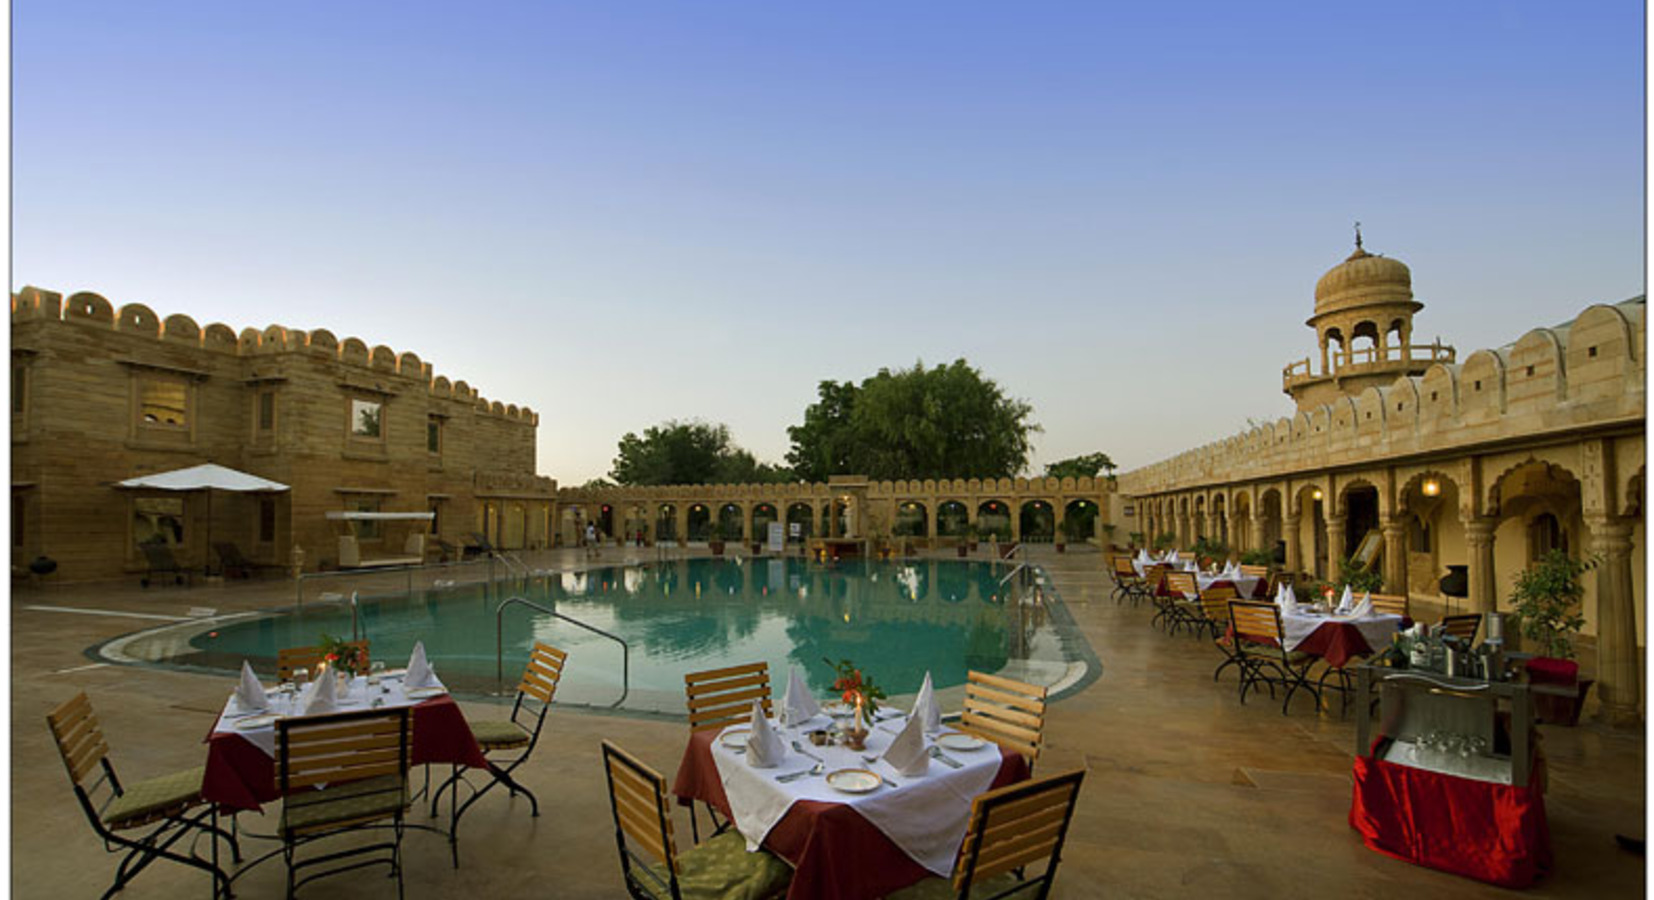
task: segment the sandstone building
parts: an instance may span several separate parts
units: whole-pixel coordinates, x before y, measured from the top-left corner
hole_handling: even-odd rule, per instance
[[[535,412],[481,398],[465,381],[449,382],[416,355],[317,330],[306,332],[274,326],[237,332],[222,324],[199,325],[185,314],[162,318],[142,304],[115,307],[94,293],[63,296],[28,286],[12,297],[12,557],[14,569],[44,555],[58,563],[53,580],[73,581],[108,578],[148,571],[140,542],[162,542],[187,566],[218,564],[207,544],[206,495],[121,490],[116,481],[210,461],[292,486],[286,494],[212,496],[211,541],[230,541],[256,562],[287,565],[299,546],[307,569],[337,565],[339,544],[327,511],[435,512],[434,533],[456,544],[478,530],[506,548],[547,544],[554,522],[555,482],[535,475]],[[367,524],[360,539],[363,557],[402,555],[405,534],[386,524]]]
[[[1398,260],[1369,254],[1358,245],[1355,253],[1319,279],[1309,326],[1316,331],[1319,355],[1285,367],[1282,387],[1297,403],[1295,414],[1119,476],[1127,528],[1149,535],[1173,533],[1184,548],[1203,535],[1239,549],[1279,549],[1289,570],[1326,578],[1365,541],[1376,550],[1388,591],[1478,611],[1506,609],[1514,575],[1553,548],[1602,560],[1588,581],[1583,613],[1595,648],[1581,662],[1596,676],[1606,716],[1622,722],[1640,719],[1645,598],[1646,299],[1589,306],[1561,326],[1534,328],[1510,344],[1458,357],[1453,347],[1412,344],[1412,319],[1423,306],[1413,299],[1410,269]],[[1469,578],[1462,602],[1442,595],[1441,580],[1455,566]]]

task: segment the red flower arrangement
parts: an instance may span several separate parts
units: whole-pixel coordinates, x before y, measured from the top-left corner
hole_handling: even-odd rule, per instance
[[[366,674],[369,667],[367,655],[361,647],[342,638],[323,633],[319,647],[328,666],[348,676]]]
[[[833,685],[834,690],[840,692],[843,702],[850,705],[861,705],[865,714],[871,717],[878,707],[877,701],[886,698],[884,690],[878,686],[849,660],[845,659],[836,664],[823,657],[824,662],[833,667],[838,676]]]

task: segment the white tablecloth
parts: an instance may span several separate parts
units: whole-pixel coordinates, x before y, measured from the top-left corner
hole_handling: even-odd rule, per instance
[[[1170,563],[1159,561],[1154,561],[1146,564],[1134,559],[1132,563],[1135,571],[1140,577],[1144,575],[1149,567],[1155,565],[1169,565],[1173,571],[1183,571],[1192,570],[1195,566],[1194,561],[1181,561]]]
[[[380,685],[368,686],[366,677],[358,676],[352,680],[346,697],[338,701],[336,712],[356,711],[371,708],[374,700],[380,700],[378,709],[415,705],[437,695],[433,694],[412,699],[406,696],[400,676],[384,678]],[[274,722],[244,729],[236,724],[244,719],[252,719],[264,713],[244,714],[232,693],[212,731],[239,735],[273,757],[275,752],[275,726]],[[267,691],[270,708],[265,712],[286,717],[303,715],[299,692],[276,693]]]
[[[746,838],[748,850],[756,850],[768,833],[798,799],[848,804],[925,869],[942,876],[950,875],[967,827],[971,801],[990,786],[1001,766],[1001,753],[991,742],[974,751],[944,751],[963,766],[957,770],[933,758],[925,775],[907,779],[881,760],[870,764],[861,759],[861,754],[882,755],[903,723],[900,718],[888,720],[871,730],[863,752],[840,746],[817,747],[809,743],[806,731],[829,727],[827,716],[817,716],[797,728],[777,729],[787,744],[787,754],[777,768],[755,769],[718,739],[713,740],[712,755],[738,830]],[[792,741],[799,740],[807,752],[825,760],[825,773],[844,768],[866,768],[897,784],[894,789],[886,783],[868,794],[847,794],[829,787],[824,776],[808,775],[786,783],[776,781],[776,776],[810,769],[816,762],[793,749]]]
[[[1391,644],[1390,635],[1396,632],[1402,617],[1394,614],[1381,614],[1360,618],[1343,617],[1332,615],[1316,615],[1299,612],[1291,614],[1283,612],[1281,617],[1285,640],[1285,649],[1293,650],[1317,629],[1328,622],[1338,622],[1355,626],[1374,651],[1381,651]]]

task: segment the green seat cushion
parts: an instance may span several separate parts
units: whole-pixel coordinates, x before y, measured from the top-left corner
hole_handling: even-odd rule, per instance
[[[958,895],[951,878],[929,877],[915,884],[888,895],[887,900],[954,900]],[[980,882],[973,882],[971,896],[992,896],[1019,883],[1018,879],[1010,873],[1002,873]]]
[[[281,833],[311,831],[337,824],[346,824],[367,818],[388,816],[407,807],[409,801],[404,780],[395,774],[325,786],[321,789],[301,789],[285,798],[280,829]]]
[[[529,735],[517,724],[509,720],[484,720],[469,723],[472,733],[478,744],[484,748],[502,748],[526,744],[529,740]]]
[[[678,854],[678,882],[682,897],[688,900],[759,900],[782,895],[791,880],[792,870],[785,862],[767,851],[747,852],[744,837],[732,829]],[[640,878],[648,889],[665,897],[667,892],[646,878]],[[667,874],[663,866],[650,866],[666,882]]]
[[[204,766],[126,785],[124,792],[108,806],[102,815],[103,822],[111,828],[116,829],[141,824],[153,815],[172,808],[186,806],[200,798],[204,775]]]

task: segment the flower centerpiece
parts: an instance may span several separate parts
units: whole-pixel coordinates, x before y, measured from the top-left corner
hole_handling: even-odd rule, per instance
[[[834,690],[840,693],[842,701],[855,706],[855,728],[850,734],[850,747],[859,749],[868,732],[864,724],[864,716],[871,717],[878,708],[877,701],[885,699],[886,693],[848,659],[841,660],[836,664],[824,657],[824,662],[833,667],[837,675],[834,684]]]
[[[341,672],[347,677],[366,674],[369,668],[367,653],[361,645],[322,632],[319,647],[324,665]]]

